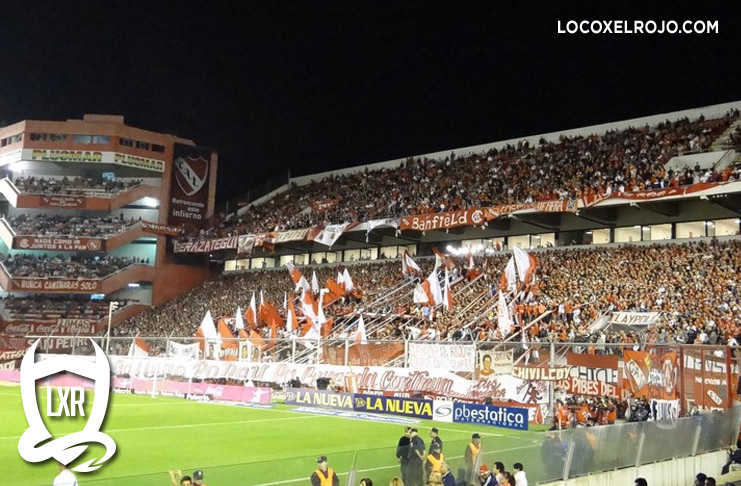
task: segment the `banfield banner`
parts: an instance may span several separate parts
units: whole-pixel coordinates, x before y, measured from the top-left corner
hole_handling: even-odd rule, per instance
[[[174,148],[170,193],[169,217],[168,224],[178,226],[183,225],[200,226],[206,222],[209,202],[209,190],[210,186],[209,177],[211,167],[212,153],[208,149],[175,143]]]
[[[342,410],[353,410],[353,394],[334,392],[323,390],[311,390],[307,389],[287,388],[285,403],[288,405],[294,405],[324,408]]]
[[[453,406],[453,422],[491,426],[521,430],[528,430],[529,415],[527,409],[502,406],[485,405],[455,402]]]
[[[385,414],[427,419],[433,419],[433,401],[425,399],[417,399],[398,397],[390,397],[373,395],[355,394],[353,400],[354,410],[358,412],[364,412]]]

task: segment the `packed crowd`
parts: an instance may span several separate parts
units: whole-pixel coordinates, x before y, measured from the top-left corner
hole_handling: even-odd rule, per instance
[[[26,297],[16,297],[9,295],[0,300],[0,305],[2,309],[3,318],[10,321],[38,320],[69,319],[89,319],[97,321],[108,315],[110,300],[92,300],[88,297],[63,297],[38,295]],[[118,299],[123,307],[135,301],[131,299]]]
[[[610,343],[681,343],[737,345],[741,335],[741,278],[736,270],[741,267],[741,241],[699,243],[541,251],[536,254],[539,261],[534,282],[524,289],[521,285],[515,293],[518,297],[511,307],[514,323],[511,334],[525,327],[529,341],[590,343],[597,353],[618,352]],[[454,307],[450,311],[413,304],[411,296],[413,288],[432,269],[433,261],[418,259],[423,269],[423,275],[408,278],[407,286],[393,297],[378,299],[405,282],[397,260],[348,266],[357,290],[356,295],[338,302],[326,310],[327,316],[342,316],[376,303],[376,323],[383,322],[383,326],[372,326],[373,317],[366,317],[370,338],[409,338],[425,340],[501,340],[510,336],[499,329],[496,306],[501,274],[509,255],[499,254],[474,258],[482,275],[472,283],[462,279],[453,289]],[[238,305],[244,313],[253,292],[265,298],[281,309],[285,298],[295,298],[294,287],[285,268],[226,275],[193,290],[184,296],[131,319],[116,329],[117,335],[192,335],[209,309],[213,316],[233,316]],[[593,327],[599,317],[615,311],[652,311],[661,313],[658,321],[643,334]],[[319,282],[323,287],[327,277],[335,278],[338,268],[334,266],[316,267]],[[346,337],[348,329],[337,328],[336,337]],[[464,261],[453,260],[460,269]]]
[[[74,177],[75,178],[64,177],[59,179],[48,177],[26,176],[28,177],[20,176],[13,181],[15,185],[21,193],[38,194],[81,195],[87,195],[91,193],[115,193],[127,190],[130,188],[141,184],[142,180],[130,180],[102,178]]]
[[[535,146],[525,141],[486,152],[462,157],[452,153],[444,159],[410,158],[397,167],[328,177],[303,186],[295,186],[261,205],[250,207],[248,212],[236,220],[213,228],[207,236],[303,228],[324,224],[350,222],[512,203],[572,198],[596,193],[627,192],[707,181],[735,180],[741,177],[739,171],[666,170],[665,163],[674,155],[706,151],[738,116],[738,112],[730,112],[722,118],[668,121],[652,127],[636,127],[587,136],[562,137],[556,142],[541,141]]]
[[[122,215],[118,217],[109,216],[99,217],[53,215],[38,214],[34,216],[26,214],[10,217],[7,221],[17,235],[45,236],[94,237],[104,237],[124,231],[139,221],[132,218],[126,220]]]
[[[102,257],[72,254],[62,254],[55,256],[37,256],[25,254],[18,254],[14,255],[0,255],[0,262],[12,277],[38,278],[91,279],[97,279],[104,278],[132,264],[149,264],[149,260],[132,257],[121,257],[106,255]]]

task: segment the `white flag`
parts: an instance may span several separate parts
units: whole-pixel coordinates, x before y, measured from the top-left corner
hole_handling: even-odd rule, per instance
[[[501,290],[499,290],[499,298],[497,306],[498,318],[498,326],[502,333],[502,337],[505,337],[510,334],[513,325],[509,310],[503,294]]]
[[[235,317],[235,328],[236,330],[240,330],[244,329],[244,321],[242,315],[241,308],[238,306]]]
[[[443,290],[443,304],[446,310],[452,309],[452,298],[449,280],[448,270],[446,268],[445,273],[445,282]]]
[[[312,274],[311,285],[311,289],[316,295],[319,291],[319,285],[317,277],[315,272],[313,270]]]
[[[529,254],[525,251],[517,247],[513,248],[514,257],[519,277],[522,282],[526,282],[527,275],[533,272],[535,268],[535,259]]]
[[[357,330],[355,338],[356,343],[367,344],[367,338],[365,326],[362,314],[361,314],[357,324]]]
[[[347,268],[344,269],[343,278],[343,282],[345,285],[345,289],[348,293],[354,289],[354,284],[350,275],[347,269]]]
[[[516,287],[516,275],[514,257],[511,257],[506,265],[505,270],[502,281],[500,281],[501,287],[506,291],[510,291]]]
[[[197,334],[201,337],[208,339],[217,338],[218,334],[215,327],[213,319],[209,310],[206,314],[202,322],[197,331]]]

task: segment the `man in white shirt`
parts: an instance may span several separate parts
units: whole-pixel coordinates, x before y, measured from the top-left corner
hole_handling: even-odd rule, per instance
[[[79,486],[75,476],[63,463],[58,463],[59,468],[60,472],[55,478],[53,482],[53,486]]]
[[[526,479],[526,474],[523,469],[523,465],[520,463],[515,463],[513,466],[515,472],[514,476],[516,483],[514,486],[528,486],[527,477]]]

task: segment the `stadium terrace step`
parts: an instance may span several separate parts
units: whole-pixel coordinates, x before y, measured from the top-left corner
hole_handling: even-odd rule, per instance
[[[138,185],[126,191],[113,194],[102,193],[94,195],[29,194],[22,193],[8,178],[0,180],[0,192],[14,208],[35,209],[44,209],[48,208],[105,211],[111,211],[128,205],[145,197],[160,199],[161,187],[146,185]]]

